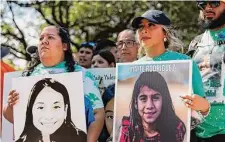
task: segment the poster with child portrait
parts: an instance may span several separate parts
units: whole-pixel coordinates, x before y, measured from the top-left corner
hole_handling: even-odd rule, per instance
[[[47,142],[51,141],[58,142],[65,142],[63,141],[71,142],[75,141],[86,142],[87,138],[84,98],[83,85],[82,72],[76,72],[72,73],[67,73],[39,76],[24,77],[14,78],[12,81],[12,89],[15,89],[19,94],[19,99],[17,103],[14,107],[14,124],[15,142],[32,141],[40,141]]]
[[[184,61],[159,61],[142,64],[133,63],[117,64],[116,71],[116,87],[114,115],[113,140],[114,142],[145,141],[157,141],[190,142],[190,123],[191,113],[189,108],[185,104],[181,96],[191,95],[192,77],[192,62],[188,60]]]

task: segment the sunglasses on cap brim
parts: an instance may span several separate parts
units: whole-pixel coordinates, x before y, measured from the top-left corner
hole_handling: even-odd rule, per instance
[[[211,8],[215,8],[220,6],[220,1],[198,1],[197,4],[198,9],[203,10],[206,8],[206,7],[208,3]]]

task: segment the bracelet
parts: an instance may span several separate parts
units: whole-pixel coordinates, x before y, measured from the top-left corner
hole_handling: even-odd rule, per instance
[[[209,114],[211,110],[211,105],[209,105],[209,108],[206,114],[203,115],[200,111],[196,111],[198,112],[201,117],[202,115],[202,118],[206,118]]]

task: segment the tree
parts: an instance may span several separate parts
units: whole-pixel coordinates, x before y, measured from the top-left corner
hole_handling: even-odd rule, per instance
[[[2,22],[1,26],[2,30],[1,34],[5,41],[1,41],[1,45],[9,47],[17,58],[22,58],[26,60],[30,60],[29,55],[25,52],[29,41],[27,41],[24,33],[26,29],[21,29],[17,24],[15,20],[15,8],[17,7],[20,9],[33,9],[37,13],[39,21],[44,21],[35,28],[40,32],[42,27],[46,26],[48,24],[54,24],[68,28],[70,34],[71,42],[73,47],[77,48],[81,42],[86,41],[95,41],[102,38],[110,38],[114,40],[116,39],[116,35],[121,31],[127,28],[130,28],[130,24],[133,18],[140,15],[149,9],[159,9],[165,11],[172,20],[174,25],[177,25],[178,32],[181,34],[181,39],[185,42],[186,46],[191,40],[199,31],[197,24],[197,19],[198,15],[197,9],[195,6],[195,2],[177,2],[137,1],[101,1],[103,2],[96,1],[92,2],[88,1],[31,1],[25,2],[11,1],[7,1],[7,3],[9,10],[4,9],[2,13],[1,11]],[[11,23],[7,22],[8,13],[11,13]],[[16,47],[12,45],[12,41],[16,43]]]

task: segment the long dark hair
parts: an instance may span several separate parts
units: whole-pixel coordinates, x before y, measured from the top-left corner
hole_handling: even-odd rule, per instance
[[[181,121],[184,127],[185,126],[183,122],[179,119],[175,113],[174,108],[172,102],[167,84],[163,77],[157,72],[143,72],[139,77],[136,82],[134,88],[131,102],[130,107],[130,121],[129,134],[130,140],[139,141],[144,138],[144,130],[142,124],[141,118],[135,105],[137,105],[137,99],[140,92],[140,88],[144,86],[148,86],[150,88],[159,92],[162,96],[162,108],[161,113],[157,119],[156,122],[156,130],[159,132],[160,136],[160,141],[163,142],[176,142],[176,135],[177,127]]]
[[[76,64],[73,58],[72,53],[70,42],[70,38],[69,33],[66,28],[61,27],[57,26],[53,26],[58,30],[58,33],[61,38],[62,43],[68,44],[67,45],[67,49],[68,50],[64,51],[65,57],[65,59],[64,59],[66,63],[65,64],[67,71],[68,72],[74,72],[75,69],[74,66]],[[22,74],[24,75],[22,76],[30,76],[30,75],[33,71],[35,67],[41,63],[39,56],[38,56],[26,67],[26,68]],[[36,53],[37,52],[36,54],[38,55],[38,51],[37,49]]]
[[[40,131],[34,126],[33,121],[32,109],[35,101],[38,95],[45,87],[49,87],[58,92],[62,94],[65,106],[66,108],[66,104],[68,106],[67,110],[67,114],[66,118],[60,128],[50,135],[50,139],[51,141],[62,142],[66,142],[64,141],[71,142],[75,140],[76,140],[84,142],[86,141],[86,134],[75,126],[71,119],[71,112],[69,95],[67,90],[65,86],[57,81],[56,81],[51,78],[44,78],[36,83],[33,87],[30,94],[30,98],[29,98],[27,107],[26,116],[25,126],[23,131],[20,136],[20,138],[15,142],[37,142],[42,141],[42,135]]]

